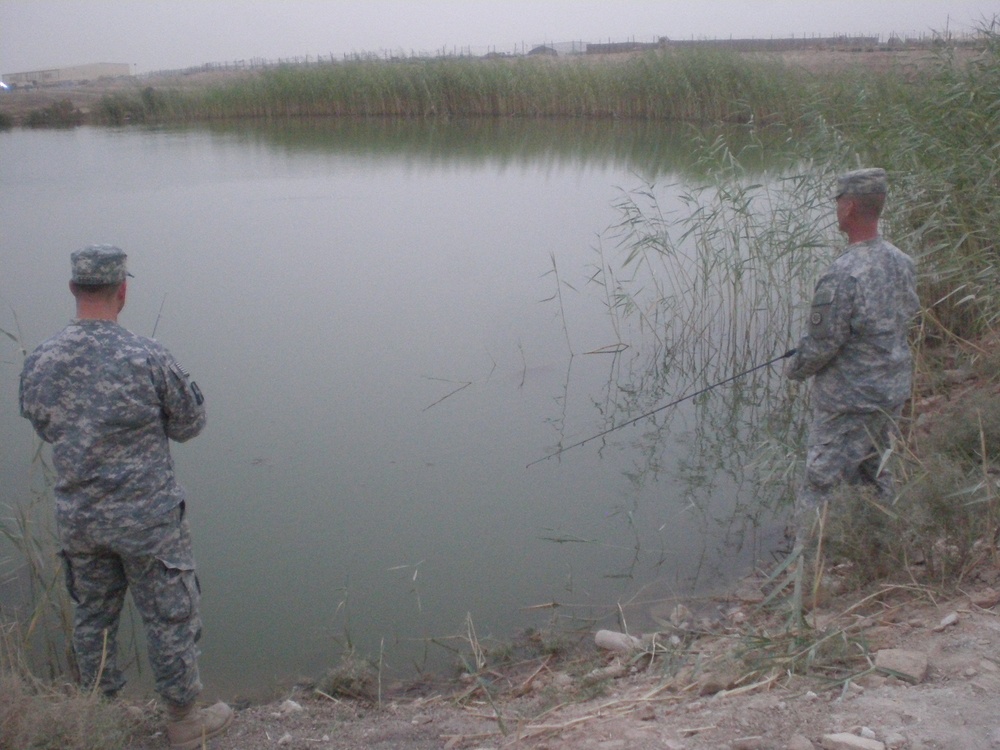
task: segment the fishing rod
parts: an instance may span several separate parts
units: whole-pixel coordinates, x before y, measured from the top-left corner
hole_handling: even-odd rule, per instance
[[[615,431],[634,424],[661,411],[698,396],[730,382],[745,376],[750,373],[773,364],[796,354],[797,349],[790,349],[783,354],[770,360],[678,399],[645,413],[619,425],[610,428],[537,459],[526,466],[528,468],[543,461],[556,457],[573,448],[578,447]]]
[[[165,293],[158,312],[152,331],[151,338],[155,338],[156,331],[161,318],[162,313],[164,305],[166,300],[167,294]]]

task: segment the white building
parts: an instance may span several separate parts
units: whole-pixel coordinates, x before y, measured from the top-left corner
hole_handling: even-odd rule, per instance
[[[1,74],[2,81],[10,86],[53,85],[64,83],[80,83],[105,78],[116,78],[130,75],[130,66],[126,63],[96,63],[94,64],[44,70]]]

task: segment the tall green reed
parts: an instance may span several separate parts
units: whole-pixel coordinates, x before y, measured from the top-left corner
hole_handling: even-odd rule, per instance
[[[800,72],[764,57],[751,59],[728,51],[696,50],[655,52],[621,59],[576,58],[572,60],[518,59],[446,59],[393,61],[359,61],[303,67],[281,66],[199,91],[145,89],[139,96],[114,95],[103,100],[99,113],[107,122],[308,116],[479,117],[533,116],[562,117],[600,117],[737,122],[764,121],[791,116],[807,79]]]

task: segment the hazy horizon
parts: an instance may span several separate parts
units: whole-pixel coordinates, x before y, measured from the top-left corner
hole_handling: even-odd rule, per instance
[[[512,52],[544,43],[651,41],[663,36],[676,39],[854,35],[926,35],[936,31],[968,32],[1000,11],[992,3],[932,0],[883,2],[874,13],[868,0],[834,0],[809,4],[794,0],[685,0],[671,3],[637,0],[616,2],[495,0],[355,1],[339,0],[212,0],[0,0],[0,73],[11,73],[104,62],[129,63],[135,74],[256,58],[269,59],[389,52],[425,54],[466,49],[477,55],[489,51]]]

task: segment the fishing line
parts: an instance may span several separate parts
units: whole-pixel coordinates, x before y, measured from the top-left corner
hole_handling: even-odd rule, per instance
[[[792,356],[796,353],[797,349],[790,349],[783,354],[770,360],[678,399],[645,413],[619,425],[610,428],[544,456],[529,463],[526,468],[555,457],[573,448],[578,447],[615,431],[634,424],[661,411],[698,396],[730,382],[745,376],[750,373]]]

